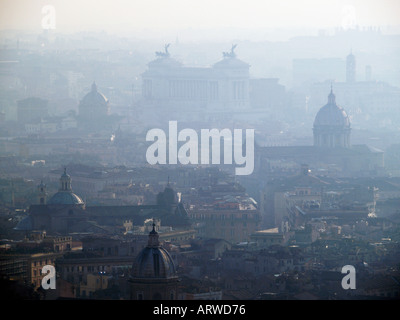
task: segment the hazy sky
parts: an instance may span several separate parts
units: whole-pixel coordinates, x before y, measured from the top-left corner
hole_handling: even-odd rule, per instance
[[[0,0],[0,29],[28,29],[34,31],[41,31],[46,13],[42,13],[43,6],[52,5],[55,10],[55,27],[57,31],[64,32],[103,30],[108,32],[131,31],[137,31],[144,29],[174,30],[192,28],[223,28],[228,27],[251,28],[311,27],[320,28],[330,28],[357,24],[363,26],[377,26],[398,25],[400,14],[400,0],[195,0],[42,0]]]

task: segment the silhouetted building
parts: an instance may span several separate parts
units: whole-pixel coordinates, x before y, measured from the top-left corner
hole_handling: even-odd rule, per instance
[[[107,98],[103,94],[98,91],[97,86],[95,82],[93,82],[90,92],[86,94],[80,102],[79,107],[79,116],[86,120],[90,120],[94,117],[102,116],[103,117],[109,115],[109,102]]]
[[[240,197],[227,196],[227,197],[214,200],[211,204],[193,205],[190,211],[190,216],[194,223],[200,238],[210,239],[211,238],[223,239],[233,244],[250,240],[250,235],[258,230],[261,219],[261,215],[256,203],[249,197]]]
[[[155,230],[155,224],[153,224],[153,229],[149,234],[148,245],[139,253],[134,262],[132,268],[132,278],[130,279],[131,289],[131,300],[176,300],[178,295],[178,278],[174,262],[168,251],[160,245],[159,239],[159,235]]]
[[[17,120],[22,124],[33,122],[40,122],[42,118],[47,117],[48,115],[48,101],[40,98],[35,97],[31,97],[17,101]]]
[[[336,105],[335,99],[335,95],[331,92],[328,97],[328,103],[320,109],[315,118],[313,132],[314,130],[314,145],[306,146],[258,147],[257,153],[258,157],[255,162],[255,171],[270,177],[276,173],[283,173],[285,164],[295,164],[299,167],[303,164],[307,164],[316,172],[327,173],[337,176],[353,176],[384,175],[384,151],[365,145],[350,145],[350,136],[351,130],[349,118],[344,109]]]
[[[110,116],[110,107],[108,99],[101,93],[98,90],[97,86],[94,81],[91,87],[91,91],[85,95],[79,104],[79,113],[78,122],[80,127],[86,129],[93,130],[97,130],[107,128],[112,124]]]
[[[156,52],[157,59],[150,62],[147,69],[142,75],[142,96],[141,107],[146,110],[152,110],[156,109],[163,114],[167,110],[169,115],[173,113],[180,117],[198,119],[202,119],[208,115],[218,113],[226,113],[249,110],[249,65],[237,58],[234,50],[236,46],[233,46],[231,52],[223,54],[224,58],[210,67],[188,67],[171,57],[167,45],[164,52]]]
[[[42,180],[41,182],[38,186],[38,204],[45,205],[47,201],[47,197],[46,186],[43,182]]]
[[[349,118],[343,108],[336,105],[335,96],[331,89],[331,92],[328,97],[328,103],[320,109],[315,118],[313,131],[314,133],[314,146],[321,147],[342,147],[346,148],[350,147],[350,123]]]
[[[73,193],[71,185],[71,179],[70,175],[66,173],[66,168],[65,168],[63,173],[60,178],[60,187],[57,193],[56,193],[49,199],[48,204],[53,205],[76,205],[82,207],[84,206],[84,203],[82,199],[74,193]]]
[[[44,184],[39,185],[38,190],[39,204],[31,205],[29,209],[28,216],[19,222],[15,229],[16,231],[44,230],[49,234],[67,234],[75,232],[96,232],[105,234],[118,231],[122,232],[123,224],[129,221],[135,225],[142,225],[145,220],[151,218],[156,218],[161,219],[163,225],[172,227],[178,230],[187,230],[191,229],[191,223],[189,219],[188,214],[182,202],[177,200],[176,193],[169,184],[164,191],[158,195],[157,204],[152,205],[90,206],[86,206],[85,202],[76,194],[72,191],[70,175],[68,175],[65,168],[60,178],[60,188],[47,202],[45,194],[46,192]]]
[[[350,83],[354,83],[356,80],[356,61],[355,57],[351,52],[346,58],[346,82]]]

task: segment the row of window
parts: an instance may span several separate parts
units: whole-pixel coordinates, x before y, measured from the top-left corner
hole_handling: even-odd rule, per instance
[[[207,81],[201,80],[169,80],[169,98],[173,98],[201,99],[203,100],[207,99]],[[215,88],[214,90],[214,94],[215,96]]]
[[[42,266],[50,264],[54,263],[53,262],[53,260],[51,259],[47,259],[43,260],[37,260],[33,261],[33,265],[34,267],[38,266]]]
[[[160,300],[162,299],[162,295],[160,293],[156,292],[155,294],[154,292],[152,299],[155,300]],[[137,300],[144,300],[144,292],[140,291],[141,292],[137,292],[136,296]],[[175,293],[174,291],[170,291],[170,297],[169,295],[170,300],[174,300],[175,298]]]
[[[183,99],[194,99],[214,101],[219,100],[219,86],[218,81],[196,80],[169,80],[168,85],[168,94],[170,98]],[[247,96],[246,93],[246,81],[232,81],[232,96],[233,100],[245,100]],[[152,80],[146,78],[143,82],[142,95],[150,99],[153,95],[153,85]]]
[[[195,219],[202,220],[210,219],[211,220],[226,220],[231,219],[229,220],[242,219],[247,220],[248,218],[248,214],[229,214],[231,215],[223,214],[216,214],[210,213],[212,214],[206,214],[200,213],[198,214],[194,214],[191,216]]]
[[[98,266],[66,266],[64,270],[68,273],[79,272],[95,272],[106,271],[111,268],[109,267],[111,266],[104,266],[100,265]]]

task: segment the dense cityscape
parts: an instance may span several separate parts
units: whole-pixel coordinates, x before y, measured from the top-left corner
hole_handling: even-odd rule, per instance
[[[0,30],[0,267],[2,298],[30,300],[398,300],[400,292],[400,35],[377,27],[333,29],[279,41],[231,39],[224,41],[161,40],[132,38],[101,32],[58,33],[50,28],[38,33]],[[349,288],[343,284],[345,265],[356,271]],[[45,266],[53,267],[54,273],[47,273]],[[149,132],[156,132],[158,140],[152,138]]]

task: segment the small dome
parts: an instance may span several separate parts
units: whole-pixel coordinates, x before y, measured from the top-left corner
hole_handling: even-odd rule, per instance
[[[80,205],[84,204],[84,203],[81,198],[72,192],[71,183],[71,178],[69,174],[67,172],[65,167],[64,171],[60,178],[60,186],[59,191],[52,196],[48,202],[48,204],[74,205]]]
[[[82,119],[86,119],[86,122],[82,125],[87,126],[97,126],[97,122],[92,119],[96,118],[100,118],[108,116],[110,111],[109,101],[102,93],[98,92],[97,87],[93,82],[91,91],[84,96],[79,105],[79,115]]]
[[[148,244],[139,254],[136,258],[133,264],[132,271],[132,276],[135,278],[155,279],[164,278],[162,279],[172,278],[176,277],[176,272],[175,265],[172,258],[166,249],[160,246],[158,239],[158,234],[155,230],[155,225],[153,222],[153,230],[149,234],[149,239]]]
[[[60,191],[58,192],[52,196],[48,202],[48,204],[53,204],[72,205],[77,205],[84,204],[83,200],[78,196],[72,192]]]
[[[97,91],[97,86],[94,81],[94,83],[92,84],[92,88],[90,92],[85,95],[81,101],[81,106],[104,105],[108,105],[108,99],[101,93]]]
[[[314,127],[326,126],[341,127],[350,127],[350,121],[348,116],[344,109],[336,105],[335,99],[335,95],[331,92],[328,97],[328,103],[320,109],[315,118]]]

